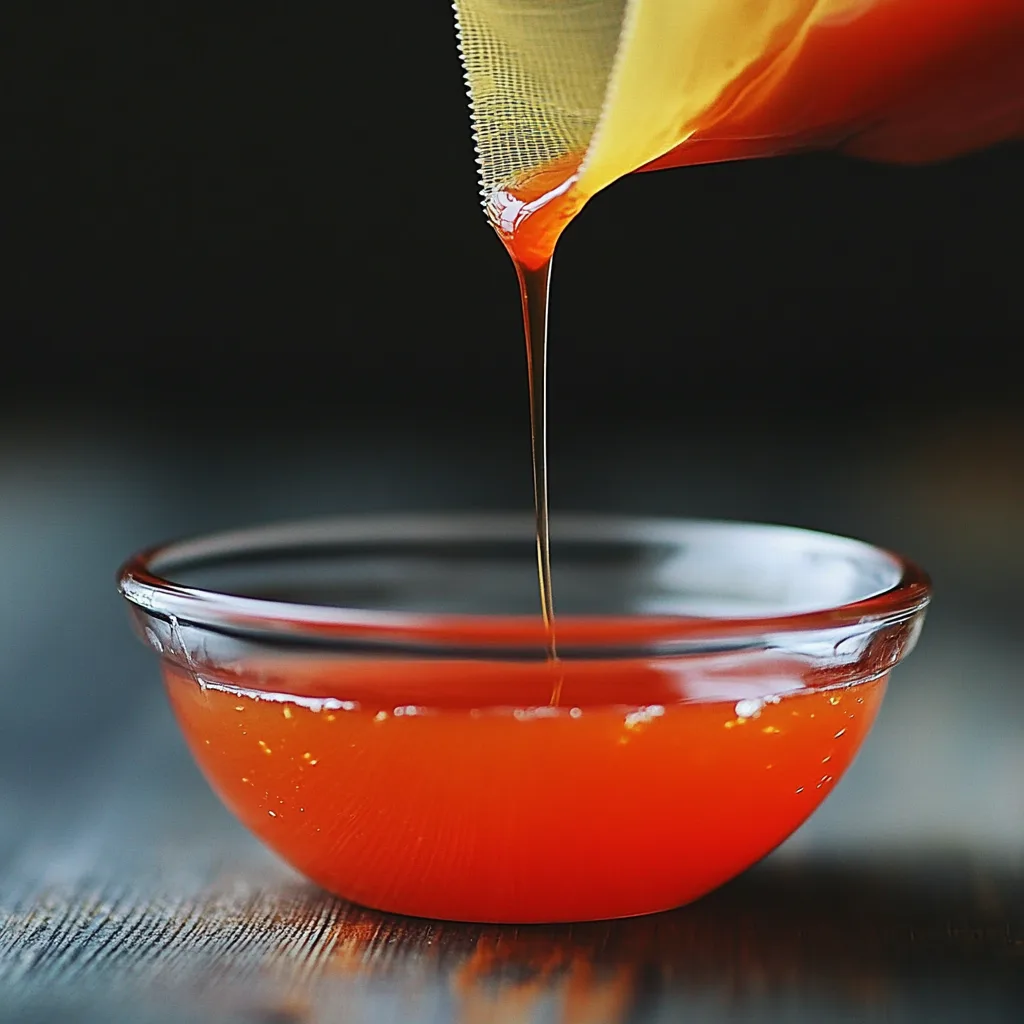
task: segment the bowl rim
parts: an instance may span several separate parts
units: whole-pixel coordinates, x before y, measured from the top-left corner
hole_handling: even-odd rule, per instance
[[[406,542],[514,539],[516,534],[533,536],[534,517],[512,513],[429,513],[413,515],[371,514],[295,520],[214,532],[150,546],[129,558],[118,571],[118,591],[141,614],[217,632],[328,645],[347,642],[435,647],[511,647],[543,645],[549,637],[539,613],[532,616],[409,612],[317,605],[240,596],[174,583],[169,570],[193,567],[207,560],[309,546],[401,539]],[[720,643],[773,634],[895,624],[921,615],[930,601],[932,589],[928,575],[912,561],[883,548],[840,535],[779,524],[721,519],[631,517],[588,514],[553,514],[551,532],[585,540],[682,541],[684,534],[758,531],[779,543],[847,552],[888,564],[896,575],[893,585],[849,602],[815,610],[753,616],[555,616],[555,630],[559,643],[601,649],[655,645]]]

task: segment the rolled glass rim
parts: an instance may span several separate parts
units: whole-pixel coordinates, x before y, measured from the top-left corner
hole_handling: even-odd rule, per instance
[[[534,518],[516,514],[431,514],[427,515],[364,515],[293,521],[217,532],[152,546],[134,555],[120,568],[119,591],[143,616],[253,640],[344,648],[353,645],[443,652],[543,649],[548,635],[540,615],[450,614],[339,607],[228,594],[174,582],[174,573],[226,558],[239,559],[336,546],[340,550],[373,543],[444,544],[526,541],[534,538]],[[552,516],[552,533],[557,542],[595,543],[692,544],[701,537],[721,539],[724,532],[814,552],[854,556],[887,568],[891,585],[829,607],[766,615],[556,615],[555,629],[560,648],[601,654],[621,651],[654,653],[747,644],[765,636],[851,628],[878,628],[921,616],[931,597],[931,583],[926,573],[910,560],[879,547],[851,538],[791,526],[725,520],[669,519],[575,514]]]

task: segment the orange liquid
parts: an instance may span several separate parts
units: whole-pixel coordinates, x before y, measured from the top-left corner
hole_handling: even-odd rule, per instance
[[[818,806],[852,760],[882,701],[885,679],[838,688],[807,685],[807,668],[794,659],[749,654],[727,661],[504,663],[404,661],[265,662],[197,682],[179,667],[164,667],[171,702],[194,755],[216,791],[242,822],[294,867],[326,889],[361,904],[411,915],[480,921],[522,922],[588,920],[658,911],[691,901],[741,871],[780,843]],[[547,706],[555,673],[561,677],[562,705]]]
[[[649,170],[781,154],[806,148],[833,148],[869,159],[902,163],[920,163],[944,159],[1024,135],[1024,2],[1020,0],[875,0],[841,21],[815,26],[794,52],[784,52],[747,73],[702,117],[692,138],[644,168]],[[559,234],[586,201],[571,186],[583,154],[576,154],[491,198],[490,216],[515,260],[526,266],[536,268],[550,258]]]

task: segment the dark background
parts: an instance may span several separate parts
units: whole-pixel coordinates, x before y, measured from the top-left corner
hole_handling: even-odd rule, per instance
[[[0,1004],[16,1020],[115,1020],[108,1005],[87,1016],[79,971],[31,972],[40,899],[68,907],[69,949],[97,885],[185,907],[198,893],[255,884],[272,903],[284,873],[219,807],[190,763],[164,702],[151,656],[132,637],[112,580],[127,553],[168,536],[301,515],[382,510],[530,507],[525,365],[513,269],[480,213],[465,98],[448,4],[440,2],[221,12],[215,5],[134,4],[112,13],[95,4],[5,4],[0,67],[0,653]],[[912,554],[934,574],[937,595],[919,648],[896,674],[879,723],[837,794],[769,862],[739,923],[724,915],[721,948],[786,960],[774,975],[797,1020],[850,1015],[851,1001],[800,938],[823,923],[877,951],[879,935],[976,936],[991,922],[997,951],[882,958],[877,1019],[935,1019],[936,977],[949,1019],[1016,1020],[1024,838],[1024,680],[1024,415],[1016,350],[1023,336],[1024,145],[1017,144],[912,171],[816,155],[634,176],[597,197],[565,235],[556,262],[551,354],[552,500],[557,509],[769,519],[855,535]],[[743,963],[724,952],[707,977],[777,1021]],[[829,882],[795,894],[813,921],[778,906],[777,869]],[[95,995],[119,992],[131,959],[95,956]],[[969,888],[988,909],[979,917],[949,895]],[[828,1013],[804,998],[816,984],[829,994]]]
[[[209,5],[153,4],[105,17],[96,5],[13,6],[2,65],[4,184],[0,228],[8,265],[0,287],[0,325],[8,361],[0,385],[3,408],[122,421],[127,408],[143,405],[179,430],[196,416],[263,422],[284,417],[343,429],[366,417],[522,429],[526,403],[516,295],[510,266],[480,212],[464,91],[448,4],[402,4],[401,15],[378,5],[318,5],[317,10],[220,15]],[[926,169],[885,168],[822,154],[638,176],[599,196],[568,231],[558,254],[552,328],[552,414],[560,430],[580,430],[586,421],[722,424],[763,420],[871,426],[977,406],[1016,406],[1017,386],[1006,352],[1024,333],[1024,305],[1019,290],[1024,148],[1011,146]]]

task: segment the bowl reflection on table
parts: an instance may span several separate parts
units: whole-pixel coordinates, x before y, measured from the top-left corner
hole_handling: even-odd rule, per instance
[[[784,840],[826,797],[852,760],[879,710],[889,673],[916,641],[929,595],[928,579],[911,564],[863,543],[800,530],[747,524],[572,518],[554,522],[557,661],[547,658],[548,637],[537,613],[534,538],[530,519],[494,516],[324,521],[242,531],[171,545],[138,555],[122,571],[121,586],[143,637],[159,653],[172,706],[196,760],[226,805],[268,846],[322,887],[363,905],[415,916],[491,922],[579,921],[639,915],[685,904],[736,875]]]

